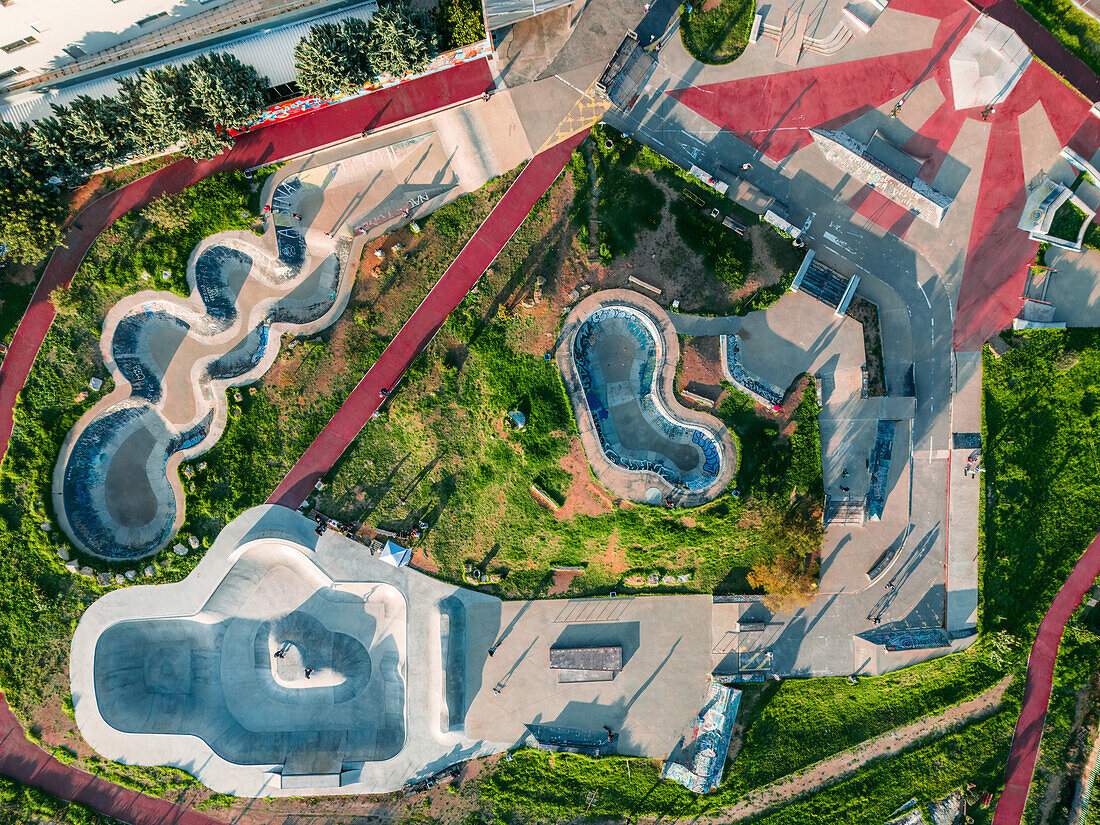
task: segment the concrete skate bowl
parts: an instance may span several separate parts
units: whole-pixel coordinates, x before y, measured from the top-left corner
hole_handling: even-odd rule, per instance
[[[698,505],[717,496],[728,485],[736,465],[736,453],[727,430],[715,418],[684,408],[675,401],[671,385],[679,350],[668,317],[657,305],[624,289],[591,296],[576,307],[564,325],[559,360],[574,406],[586,451],[597,476],[618,495],[641,503],[658,504],[671,499],[683,505]]]
[[[162,292],[144,292],[122,299],[107,315],[100,344],[104,359],[115,380],[115,389],[81,419],[67,437],[54,473],[54,503],[65,531],[80,550],[109,559],[135,559],[163,548],[182,522],[185,497],[175,469],[181,461],[196,457],[215,445],[227,421],[226,390],[257,381],[277,358],[282,333],[309,334],[329,325],[340,314],[350,289],[347,263],[351,242],[333,242],[326,253],[311,257],[297,219],[280,213],[263,239],[243,232],[225,233],[204,240],[193,253],[186,272],[191,292],[188,299]],[[275,200],[291,204],[302,186],[294,178],[275,189]],[[275,256],[265,246],[278,248]]]
[[[405,602],[399,591],[387,584],[334,585],[304,558],[290,559],[283,551],[262,546],[237,562],[198,613],[190,617],[140,618],[118,621],[101,632],[94,647],[93,680],[97,713],[114,732],[148,735],[148,753],[129,745],[135,762],[159,763],[157,737],[195,736],[219,757],[237,765],[282,765],[281,772],[286,775],[339,775],[345,766],[390,759],[402,750],[405,739],[405,687],[403,677]]]
[[[461,599],[453,596],[439,601],[440,633],[444,694],[439,728],[443,732],[463,729],[466,710],[466,654],[467,620],[466,609]]]

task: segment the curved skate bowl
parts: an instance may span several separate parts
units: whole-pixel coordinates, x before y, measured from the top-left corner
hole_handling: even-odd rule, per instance
[[[682,407],[674,397],[672,382],[679,357],[678,339],[667,315],[656,303],[630,290],[609,290],[586,297],[568,316],[559,339],[558,362],[571,398],[586,453],[597,477],[615,494],[640,503],[658,504],[671,500],[682,506],[695,506],[715,498],[727,487],[736,469],[736,451],[727,429],[716,418]]]
[[[490,635],[499,629],[500,601],[435,581],[406,568],[395,568],[338,533],[317,538],[312,521],[283,507],[253,507],[225,528],[193,572],[180,583],[113,590],[84,613],[74,635],[70,665],[76,718],[85,740],[104,756],[127,763],[172,765],[189,771],[215,790],[246,796],[314,791],[349,793],[389,792],[447,755],[457,761],[507,746],[465,738],[463,685],[478,683],[468,676],[465,616],[472,610]]]
[[[314,188],[293,175],[274,188],[268,232],[262,238],[246,232],[221,233],[203,240],[192,253],[185,273],[191,294],[187,299],[164,292],[142,292],[123,299],[107,315],[100,344],[107,366],[115,380],[115,389],[80,419],[65,441],[54,474],[54,504],[65,531],[81,550],[110,559],[131,559],[151,554],[165,545],[183,522],[184,495],[176,470],[181,461],[202,454],[216,443],[227,421],[226,389],[255,382],[277,358],[281,334],[311,334],[333,323],[345,305],[352,285],[347,266],[353,235],[306,239],[306,228],[299,212],[306,209]]]

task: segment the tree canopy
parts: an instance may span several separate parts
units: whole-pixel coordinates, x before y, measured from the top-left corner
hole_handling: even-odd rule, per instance
[[[442,49],[449,50],[474,43],[486,37],[481,3],[477,0],[441,0],[436,13],[438,30]]]

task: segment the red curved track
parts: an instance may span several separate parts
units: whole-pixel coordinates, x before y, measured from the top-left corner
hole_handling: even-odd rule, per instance
[[[1053,672],[1057,653],[1066,623],[1100,573],[1100,535],[1097,535],[1075,566],[1044,617],[1030,652],[1021,714],[1015,729],[1007,763],[1005,787],[997,805],[992,825],[1017,825],[1021,821],[1033,775],[1052,689]]]
[[[367,124],[378,129],[477,97],[494,85],[487,60],[478,60],[384,89],[347,102],[314,111],[240,136],[230,151],[209,161],[181,160],[98,199],[84,208],[70,225],[64,244],[53,252],[0,367],[0,461],[6,453],[13,425],[13,408],[55,314],[48,296],[56,286],[67,286],[98,233],[122,215],[165,193],[176,193],[206,177],[219,172],[258,166],[358,135]]]
[[[526,218],[535,204],[563,170],[573,150],[589,134],[586,130],[535,156],[522,171],[453,262],[321,432],[298,460],[267,502],[295,509],[304,501],[322,475],[333,465],[382,403],[381,390],[393,388],[417,354],[425,347]]]
[[[25,738],[23,730],[5,702],[0,699],[0,773],[26,785],[38,787],[64,800],[78,802],[129,825],[226,825],[223,821],[198,812],[188,806],[175,804],[128,789],[59,762],[45,751]]]

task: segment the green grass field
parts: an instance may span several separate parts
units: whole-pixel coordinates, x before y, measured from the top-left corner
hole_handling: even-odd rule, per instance
[[[986,492],[981,623],[985,630],[1004,630],[1025,640],[1033,637],[1036,626],[1075,562],[1100,527],[1100,332],[1094,329],[1006,334],[1014,347],[999,360],[986,351],[984,366],[984,391]]]

